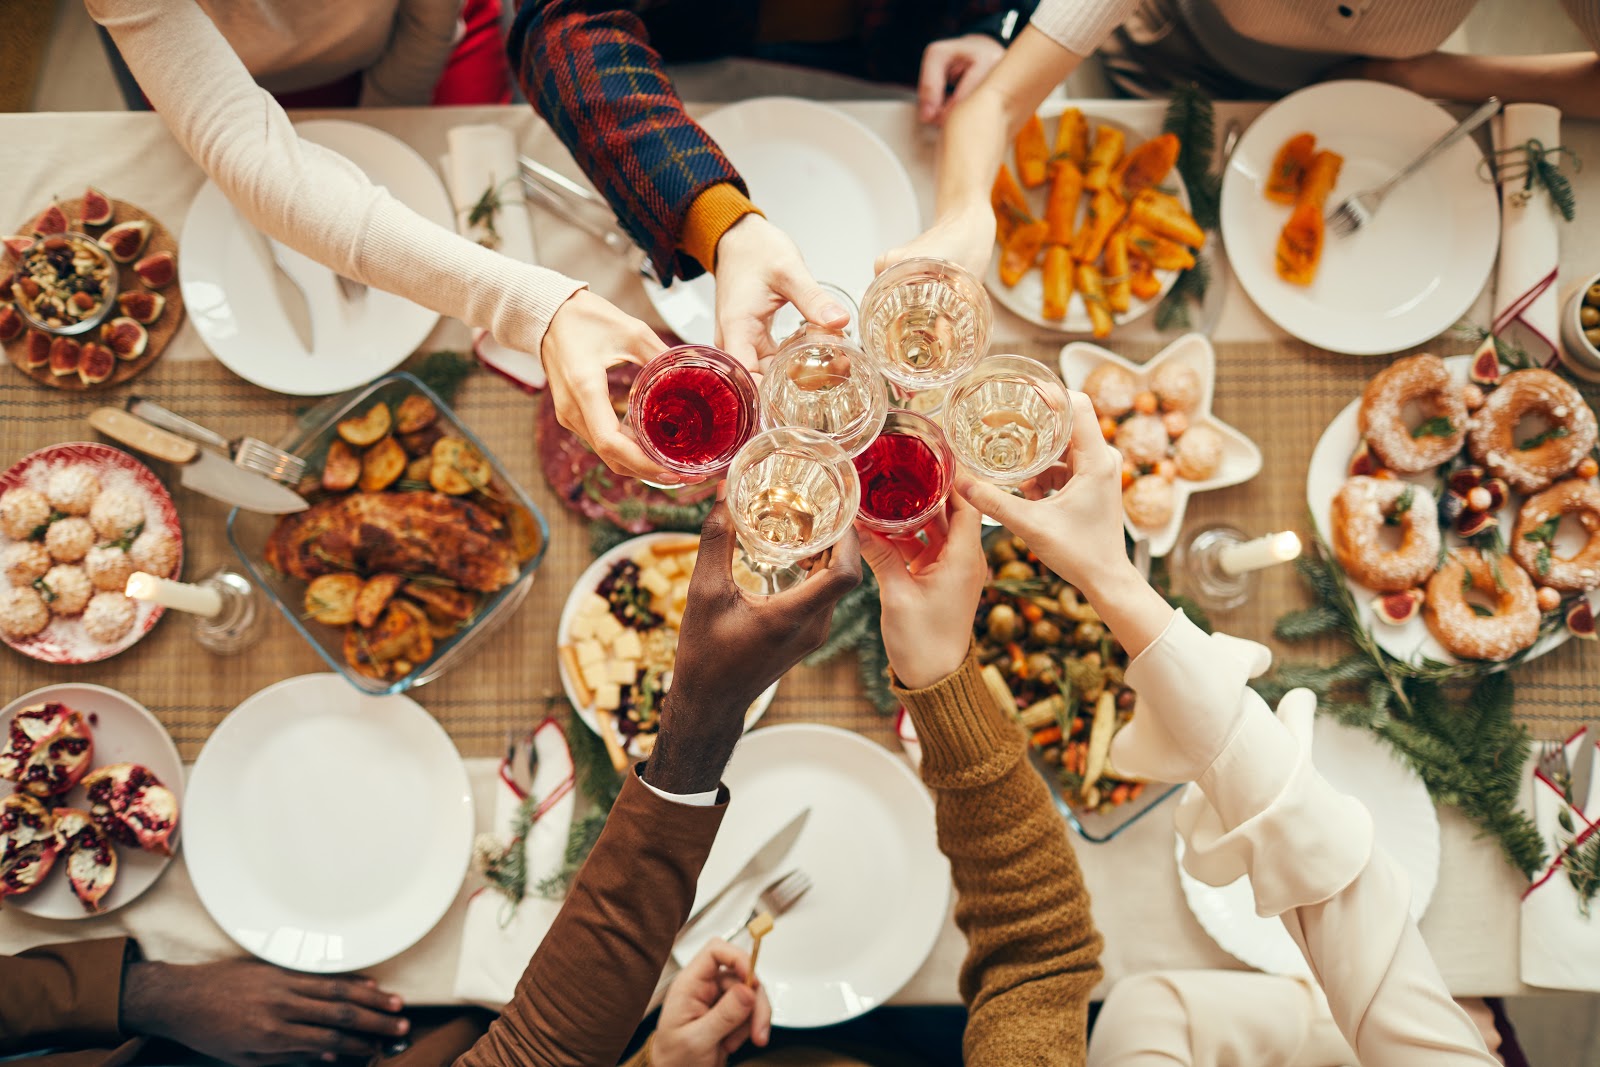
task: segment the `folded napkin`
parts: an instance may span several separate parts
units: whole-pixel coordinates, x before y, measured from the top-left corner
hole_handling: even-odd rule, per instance
[[[533,895],[533,889],[541,879],[556,873],[563,865],[575,805],[574,772],[570,752],[561,729],[553,719],[547,719],[535,730],[534,743],[538,759],[530,792],[525,794],[514,784],[507,766],[503,763],[496,788],[494,832],[501,841],[512,839],[512,824],[526,795],[537,799],[536,816],[523,843],[527,864],[528,894],[515,909],[503,894],[492,888],[480,889],[468,903],[454,992],[456,997],[497,1009],[509,1001],[529,961],[558,914],[563,902]]]
[[[1516,156],[1496,156],[1500,167],[1511,175],[1501,184],[1501,240],[1497,272],[1492,329],[1496,335],[1521,347],[1539,364],[1550,366],[1556,361],[1560,301],[1556,289],[1559,254],[1559,213],[1543,185],[1537,182],[1524,191],[1522,160]],[[1544,104],[1508,104],[1492,121],[1493,145],[1496,153],[1536,140],[1547,150],[1560,145],[1560,110]]]
[[[1561,789],[1539,770],[1534,760],[1531,800],[1533,820],[1554,858],[1524,894],[1521,910],[1521,975],[1524,982],[1538,987],[1600,992],[1600,899],[1592,903],[1590,916],[1584,916],[1579,895],[1573,887],[1564,864],[1566,853],[1584,845],[1597,831],[1591,819],[1600,809],[1600,775],[1592,776],[1587,796],[1568,804]],[[1583,747],[1600,745],[1600,738],[1580,730],[1565,741],[1569,766],[1574,766]],[[1564,811],[1572,830],[1561,825]]]
[[[523,192],[517,149],[509,129],[493,124],[454,126],[447,134],[448,152],[442,164],[462,234],[518,261],[538,265],[529,209]],[[547,381],[539,357],[503,346],[481,327],[474,330],[474,351],[485,365],[529,393],[543,389]],[[473,209],[486,195],[499,206],[494,210],[492,234],[486,222],[469,223]]]

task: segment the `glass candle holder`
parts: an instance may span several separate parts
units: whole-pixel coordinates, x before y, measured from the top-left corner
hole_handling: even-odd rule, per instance
[[[644,453],[655,463],[686,480],[712,477],[725,471],[735,455],[756,431],[758,418],[757,386],[745,367],[723,351],[709,346],[683,345],[666,350],[650,361],[638,374],[630,391],[627,422]]]
[[[847,532],[859,509],[860,483],[854,466],[839,446],[822,434],[804,428],[782,427],[756,434],[739,452],[727,471],[727,501],[747,566],[761,579],[764,592],[773,593],[803,580],[805,572],[798,564],[830,549]]]
[[[1302,546],[1296,533],[1285,531],[1252,539],[1243,531],[1227,524],[1212,524],[1186,530],[1174,548],[1172,555],[1173,574],[1187,593],[1208,610],[1223,611],[1239,607],[1248,601],[1257,588],[1259,571],[1267,567],[1291,561],[1300,555]]]
[[[900,262],[879,274],[862,298],[861,327],[862,346],[891,381],[913,391],[948,385],[965,375],[986,354],[993,315],[991,302],[979,279],[955,263],[929,258],[916,258]]]
[[[252,645],[260,634],[260,595],[250,581],[241,574],[223,567],[196,584],[216,591],[222,598],[222,610],[214,616],[192,615],[196,641],[209,651],[219,655],[237,654]]]
[[[786,341],[763,374],[759,392],[762,420],[767,429],[785,426],[812,429],[831,439],[851,458],[863,451],[878,434],[888,410],[888,389],[876,366],[842,332],[806,323]]]
[[[857,522],[890,538],[913,535],[942,509],[950,493],[955,459],[941,429],[932,420],[909,410],[897,409],[890,411],[879,435],[853,462],[861,484],[861,502]]]

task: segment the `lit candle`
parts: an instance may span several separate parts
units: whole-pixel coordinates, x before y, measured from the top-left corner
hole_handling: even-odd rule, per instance
[[[1251,541],[1222,547],[1218,552],[1217,560],[1222,570],[1229,575],[1237,575],[1296,559],[1301,553],[1302,548],[1300,538],[1291,530],[1267,535]]]
[[[183,583],[141,572],[135,572],[129,578],[124,592],[128,597],[157,604],[209,618],[214,617],[223,610],[223,597],[219,591],[210,587]]]

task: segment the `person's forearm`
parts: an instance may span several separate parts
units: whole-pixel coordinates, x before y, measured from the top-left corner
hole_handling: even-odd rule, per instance
[[[667,793],[682,795],[701,793],[717,788],[732,752],[741,735],[742,714],[721,709],[717,698],[708,694],[695,694],[686,691],[690,683],[686,679],[683,685],[674,687],[665,698],[657,739],[643,773],[650,785]]]
[[[1459,101],[1479,101],[1493,94],[1508,102],[1546,103],[1560,108],[1567,117],[1600,119],[1600,59],[1592,51],[1556,54],[1517,56],[1497,56],[1437,53],[1402,60],[1367,59],[1360,67],[1363,76],[1405,87],[1425,97]]]
[[[1131,659],[1135,658],[1161,636],[1173,616],[1174,609],[1127,560],[1117,560],[1082,582],[1081,591]]]
[[[435,89],[454,49],[456,32],[462,7],[461,0],[402,0],[395,11],[393,30],[387,49],[364,74],[361,101],[365,107],[426,106],[432,102]]]
[[[124,963],[131,942],[121,937],[63,944],[41,946],[12,957],[0,957],[0,1057],[52,1048],[114,1047],[126,1038],[119,1019]]]

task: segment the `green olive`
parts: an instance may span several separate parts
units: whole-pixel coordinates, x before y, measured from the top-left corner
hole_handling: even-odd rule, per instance
[[[1600,328],[1592,328],[1584,331],[1584,335],[1590,345],[1600,351]]]
[[[1584,302],[1591,305],[1600,306],[1600,283],[1595,283],[1587,289]]]
[[[997,604],[991,609],[987,620],[986,629],[989,638],[997,642],[1006,643],[1016,639],[1019,628],[1019,618],[1016,611],[1008,604]]]
[[[1585,330],[1600,326],[1600,307],[1586,305],[1580,308],[1579,315],[1581,325]]]

